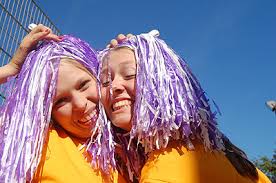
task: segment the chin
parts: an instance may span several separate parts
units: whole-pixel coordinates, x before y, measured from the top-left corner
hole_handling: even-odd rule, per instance
[[[85,139],[90,138],[92,134],[91,130],[84,129],[86,130],[82,129],[81,131],[79,130],[72,132],[71,133],[72,135],[76,137],[81,139]]]
[[[117,118],[112,119],[112,124],[119,128],[124,129],[122,130],[130,131],[132,126],[131,121],[131,117],[127,118],[128,119],[124,118],[117,117]]]
[[[89,134],[79,134],[73,135],[76,137],[82,139],[86,139],[90,138],[92,134],[91,133]]]

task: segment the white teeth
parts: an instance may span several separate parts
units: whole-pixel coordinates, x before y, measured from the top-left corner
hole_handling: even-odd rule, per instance
[[[113,104],[113,106],[112,106],[114,111],[115,111],[123,107],[126,108],[128,107],[133,103],[129,100],[121,100],[123,101],[119,101]]]
[[[90,121],[90,120],[95,121],[98,117],[98,113],[97,109],[93,110],[92,112],[85,116],[81,119],[79,120],[82,124],[83,123]]]

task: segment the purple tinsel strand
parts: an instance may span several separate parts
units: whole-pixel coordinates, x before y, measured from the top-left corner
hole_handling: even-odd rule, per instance
[[[12,90],[9,93],[5,102],[0,109],[0,182],[24,182],[32,180],[39,164],[43,148],[48,132],[51,117],[51,113],[53,102],[53,98],[55,94],[59,63],[61,58],[70,58],[82,63],[95,77],[98,68],[97,53],[85,42],[77,38],[65,35],[62,41],[57,43],[52,41],[46,41],[29,54],[24,63]],[[99,117],[92,132],[92,137],[86,145],[86,150],[92,158],[91,165],[95,168],[99,168],[109,175],[111,168],[115,168],[114,150],[110,126],[108,126],[103,118],[103,108],[100,103],[99,113]]]
[[[132,128],[130,132],[130,141],[135,138],[144,146],[146,153],[159,149],[166,148],[169,140],[181,140],[186,145],[188,149],[193,149],[192,140],[196,138],[200,140],[204,146],[206,150],[224,150],[224,145],[221,138],[222,135],[217,126],[215,115],[211,110],[208,100],[196,77],[193,75],[186,62],[179,57],[164,41],[149,34],[142,34],[133,37],[127,41],[120,44],[116,47],[127,47],[134,51],[136,59],[137,70],[136,79],[136,95],[133,118],[132,119]],[[110,49],[105,49],[100,55],[100,60],[107,59]],[[128,157],[135,157],[134,153]],[[102,67],[100,63],[99,70]]]
[[[164,41],[149,34],[141,34],[118,46],[121,47],[128,47],[134,50],[137,63],[136,90],[136,97],[134,111],[134,115],[132,123],[131,138],[138,138],[145,147],[146,153],[156,149],[165,148],[170,139],[180,139],[186,142],[190,142],[195,137],[201,140],[206,149],[212,150],[214,149],[223,150],[224,146],[221,140],[221,134],[217,128],[215,117],[212,112],[206,96],[197,79],[192,73],[184,60],[181,59]]]

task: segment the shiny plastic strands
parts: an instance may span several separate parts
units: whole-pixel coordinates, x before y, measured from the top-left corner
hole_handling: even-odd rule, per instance
[[[70,36],[64,36],[62,42],[45,41],[33,51],[28,56],[24,64],[16,82],[0,111],[0,166],[0,182],[17,182],[21,183],[32,180],[39,164],[41,157],[43,145],[44,145],[49,127],[53,102],[53,98],[55,94],[60,59],[65,58],[70,58],[82,63],[95,77],[98,68],[97,53],[85,42],[77,38]],[[93,130],[91,139],[86,143],[86,150],[91,158],[91,165],[95,168],[100,168],[106,173],[110,173],[110,170],[115,167],[114,152],[110,126],[104,120],[105,115],[101,103],[99,106],[99,117]]]

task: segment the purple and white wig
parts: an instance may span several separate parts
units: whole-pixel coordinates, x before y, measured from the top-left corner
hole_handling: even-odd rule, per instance
[[[144,147],[146,153],[158,149],[165,148],[170,140],[181,140],[186,146],[190,150],[194,149],[194,145],[192,144],[192,140],[197,139],[201,141],[206,150],[224,150],[224,145],[222,141],[222,133],[218,130],[215,115],[211,110],[208,100],[196,77],[193,75],[186,62],[179,57],[164,41],[150,34],[142,34],[133,37],[127,41],[120,44],[115,48],[122,47],[127,47],[134,51],[136,59],[137,70],[136,81],[136,95],[133,118],[132,119],[132,128],[130,132],[130,140],[136,138]],[[103,59],[108,58],[108,54],[110,50],[104,50],[99,57]]]
[[[14,85],[12,90],[0,110],[0,182],[24,182],[33,180],[41,158],[43,149],[48,133],[53,103],[53,98],[55,94],[57,81],[59,63],[62,58],[70,58],[77,61],[82,64],[95,76],[98,68],[97,53],[85,42],[77,38],[65,35],[61,42],[46,41],[29,54]],[[91,162],[92,168],[98,168],[109,174],[110,167],[115,167],[114,152],[110,127],[104,120],[105,116],[102,105],[99,103],[99,117],[92,132],[92,136],[86,145],[86,150],[92,158]]]

